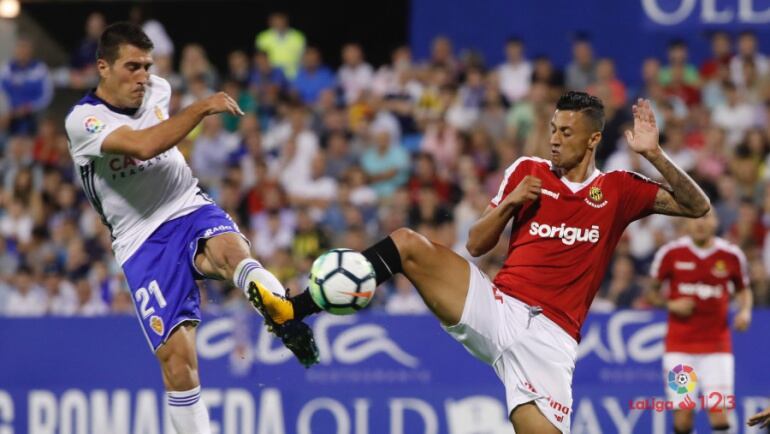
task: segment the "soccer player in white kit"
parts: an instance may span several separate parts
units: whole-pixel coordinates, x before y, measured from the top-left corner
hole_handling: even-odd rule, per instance
[[[317,362],[318,352],[309,327],[293,317],[293,304],[284,298],[285,290],[279,281],[251,256],[249,245],[233,221],[202,192],[176,145],[206,116],[222,113],[242,115],[242,111],[231,97],[221,92],[199,101],[172,117],[168,113],[171,88],[164,79],[150,74],[152,43],[140,27],[127,23],[116,23],[106,28],[99,41],[97,63],[100,79],[98,86],[73,107],[65,121],[70,151],[87,198],[111,232],[114,254],[124,271],[132,293],[137,314],[148,342],[160,362],[170,416],[178,434],[210,434],[208,411],[201,400],[195,341],[195,328],[200,321],[200,296],[195,280],[207,278],[232,280],[263,315],[271,329],[306,367]]]

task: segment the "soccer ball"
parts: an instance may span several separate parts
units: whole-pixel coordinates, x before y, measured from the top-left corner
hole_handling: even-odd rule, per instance
[[[313,300],[322,309],[335,315],[346,315],[351,314],[367,306],[374,295],[376,287],[375,273],[372,265],[361,253],[348,249],[333,249],[319,256],[313,263],[310,274],[310,280],[308,289]]]

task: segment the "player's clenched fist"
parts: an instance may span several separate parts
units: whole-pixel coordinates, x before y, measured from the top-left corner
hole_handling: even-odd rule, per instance
[[[238,105],[236,101],[225,92],[218,92],[202,100],[202,103],[206,104],[207,109],[206,114],[210,115],[227,112],[233,115],[241,116],[245,114]]]
[[[533,201],[537,199],[541,193],[542,183],[542,179],[527,174],[512,192],[504,199],[515,206],[519,206],[528,201]]]

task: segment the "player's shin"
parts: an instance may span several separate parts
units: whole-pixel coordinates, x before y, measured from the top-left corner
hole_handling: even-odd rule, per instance
[[[173,426],[178,433],[189,434],[211,434],[209,415],[206,407],[200,396],[201,390],[200,386],[187,391],[167,391],[167,407]]]
[[[401,259],[399,252],[392,238],[388,236],[362,252],[364,256],[373,265],[375,273],[377,285],[389,280],[393,275],[403,271]]]

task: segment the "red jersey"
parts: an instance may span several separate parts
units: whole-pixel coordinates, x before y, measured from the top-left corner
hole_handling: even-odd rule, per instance
[[[736,290],[745,290],[750,286],[745,255],[738,247],[723,239],[715,238],[713,245],[705,250],[696,246],[688,236],[663,245],[656,254],[651,269],[651,276],[661,282],[669,281],[669,298],[674,299],[686,297],[691,298],[696,302],[693,313],[690,317],[684,318],[669,314],[668,331],[665,343],[667,352],[706,353],[731,352],[731,339],[728,320],[729,295]]]
[[[514,217],[507,259],[493,281],[501,291],[518,299],[527,304],[540,306],[545,314],[579,342],[581,328],[589,308],[600,285],[614,249],[628,223],[652,213],[659,184],[631,172],[619,171],[603,173],[597,169],[581,184],[570,182],[553,171],[550,161],[538,158],[522,157],[513,163],[506,171],[497,195],[491,200],[491,206],[496,206],[529,174],[542,180],[541,194],[538,200],[525,203]]]

